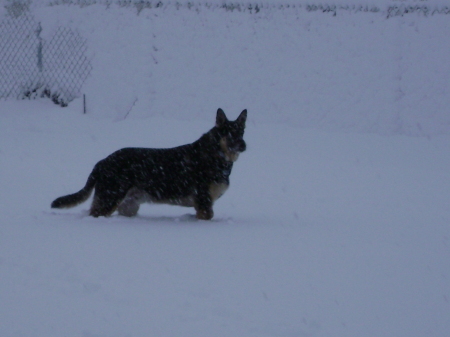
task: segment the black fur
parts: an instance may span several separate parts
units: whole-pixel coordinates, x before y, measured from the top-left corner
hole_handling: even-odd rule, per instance
[[[83,189],[76,193],[58,198],[52,203],[51,208],[61,208],[72,207],[87,200],[95,187],[95,192],[90,213],[94,217],[111,215],[117,208],[122,215],[131,216],[136,214],[141,203],[146,202],[164,203],[192,207],[196,208],[196,218],[208,220],[213,217],[213,204],[225,191],[229,184],[229,178],[234,162],[240,153],[246,150],[246,144],[243,138],[247,113],[245,109],[235,121],[229,121],[222,110],[218,109],[216,119],[216,126],[193,143],[168,149],[130,148],[118,150],[96,164]]]

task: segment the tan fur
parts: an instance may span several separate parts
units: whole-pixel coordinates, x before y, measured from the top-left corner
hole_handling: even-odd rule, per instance
[[[172,199],[166,199],[160,200],[154,199],[147,193],[137,188],[131,188],[124,199],[120,204],[118,208],[118,212],[122,215],[131,217],[136,215],[139,209],[141,203],[167,204],[179,206],[190,207],[195,207],[194,196],[189,196],[184,198]]]
[[[228,185],[223,183],[219,183],[219,184],[214,183],[212,184],[211,184],[209,189],[211,198],[213,202],[213,203],[225,193],[229,186]]]
[[[227,161],[233,162],[237,161],[238,157],[239,157],[239,153],[230,151],[229,147],[227,145],[226,138],[224,137],[220,139],[220,145],[223,152]]]

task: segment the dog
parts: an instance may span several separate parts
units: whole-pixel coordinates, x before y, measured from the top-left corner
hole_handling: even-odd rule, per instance
[[[73,207],[87,200],[95,187],[95,192],[89,214],[94,217],[105,216],[110,216],[117,210],[120,215],[131,217],[136,215],[141,204],[145,202],[194,207],[196,211],[196,218],[203,220],[210,220],[214,217],[213,206],[214,202],[223,195],[229,186],[229,178],[234,163],[238,158],[240,153],[246,151],[246,143],[243,138],[247,116],[247,110],[243,110],[235,121],[229,121],[222,109],[217,109],[215,126],[193,143],[166,149],[140,148],[125,148],[118,150],[96,164],[88,178],[86,184],[79,192],[55,199],[51,204],[51,208],[68,208]]]

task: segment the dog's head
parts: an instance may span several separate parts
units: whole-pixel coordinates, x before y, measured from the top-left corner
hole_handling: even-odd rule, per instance
[[[247,116],[247,110],[243,110],[239,116],[235,121],[229,121],[225,114],[223,110],[219,108],[217,112],[216,121],[216,128],[218,131],[220,138],[220,145],[221,149],[224,154],[227,161],[233,162],[237,160],[240,153],[246,150],[246,144],[243,138],[245,128],[245,124]]]

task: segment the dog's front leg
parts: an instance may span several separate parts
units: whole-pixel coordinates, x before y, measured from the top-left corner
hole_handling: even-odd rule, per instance
[[[197,195],[195,205],[196,213],[196,217],[201,220],[209,220],[213,218],[214,214],[212,206],[212,199],[210,195],[209,190],[208,188],[199,188],[197,191]]]

